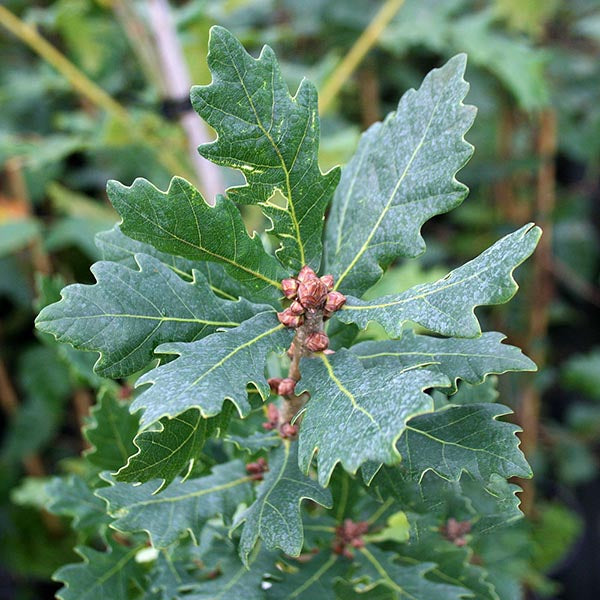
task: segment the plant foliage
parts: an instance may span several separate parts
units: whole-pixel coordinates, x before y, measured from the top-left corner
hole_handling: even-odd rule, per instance
[[[113,379],[136,375],[138,389],[128,407],[106,390],[87,427],[87,460],[100,477],[51,483],[53,510],[73,517],[75,529],[98,521],[105,532],[106,552],[82,546],[78,551],[84,561],[61,568],[55,578],[64,583],[59,598],[246,598],[354,597],[431,599],[498,598],[494,561],[484,553],[486,535],[519,518],[517,487],[507,479],[532,476],[514,435],[519,429],[502,418],[511,411],[494,401],[485,377],[510,371],[533,371],[536,366],[498,332],[480,330],[486,319],[475,308],[507,302],[518,289],[512,272],[534,251],[541,230],[529,224],[505,236],[483,253],[436,281],[379,298],[362,298],[393,262],[425,252],[421,228],[428,219],[457,207],[468,193],[455,176],[474,151],[464,138],[476,111],[463,103],[468,87],[463,77],[467,56],[457,55],[402,97],[395,112],[363,134],[356,153],[344,169],[323,173],[318,165],[319,126],[316,89],[305,80],[291,96],[270,47],[253,59],[227,30],[217,27],[211,30],[209,60],[212,83],[192,89],[193,108],[219,133],[216,141],[199,148],[202,155],[218,164],[239,169],[247,181],[215,199],[205,198],[187,181],[174,177],[166,193],[140,178],[129,187],[110,181],[107,195],[122,219],[119,226],[96,237],[103,260],[93,265],[94,285],[71,285],[37,317],[37,328],[78,349],[97,352],[96,374]],[[273,226],[263,236],[248,233],[237,204],[258,204]],[[349,341],[372,321],[382,325],[390,339]],[[338,340],[335,354],[328,350],[328,332]],[[277,246],[272,255],[263,242],[268,238]],[[473,548],[481,548],[476,567],[473,563]],[[96,490],[86,501],[86,485]],[[76,508],[76,497],[90,506]],[[288,378],[279,377],[289,364]]]

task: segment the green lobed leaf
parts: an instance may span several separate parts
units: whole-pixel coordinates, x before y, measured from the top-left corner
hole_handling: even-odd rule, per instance
[[[224,441],[233,443],[240,450],[253,454],[263,450],[269,450],[277,447],[281,444],[282,438],[277,430],[271,430],[273,431],[255,432],[248,436],[235,435],[229,434],[224,437]]]
[[[210,34],[208,64],[212,74],[211,85],[192,87],[191,98],[194,109],[219,133],[216,141],[199,147],[201,155],[218,164],[240,169],[246,178],[247,185],[231,188],[226,192],[232,200],[246,204],[259,204],[273,223],[272,231],[282,242],[276,254],[283,264],[296,272],[307,264],[318,270],[321,260],[324,213],[338,183],[340,174],[337,168],[322,175],[318,163],[319,127],[317,92],[313,85],[304,79],[295,96],[291,96],[284,81],[274,53],[268,46],[264,47],[258,59],[251,57],[231,33],[220,27],[212,27]],[[284,207],[275,204],[270,198],[277,189],[287,201]]]
[[[281,581],[274,581],[266,593],[266,599],[271,600],[291,600],[310,597],[320,600],[338,600],[339,596],[335,593],[334,586],[335,582],[346,574],[349,569],[349,563],[339,555],[325,551],[322,551],[308,561],[297,566],[297,571],[290,573],[284,571]]]
[[[263,400],[269,395],[269,388],[264,375],[266,358],[269,353],[286,350],[291,343],[292,333],[280,324],[274,312],[265,312],[255,316],[233,329],[216,333],[196,342],[163,344],[156,350],[162,354],[177,354],[178,358],[147,373],[139,379],[138,385],[152,383],[151,387],[138,396],[132,404],[132,411],[143,407],[142,425],[146,426],[166,416],[175,416],[191,408],[198,408],[204,417],[214,416],[220,412],[225,398],[233,402],[241,416],[245,416],[251,409],[248,399],[246,385],[249,381],[257,388]]]
[[[53,579],[65,584],[57,593],[57,598],[61,600],[98,600],[99,598],[124,599],[131,597],[130,590],[135,582],[140,589],[142,587],[144,575],[143,567],[135,561],[135,556],[141,550],[139,546],[128,547],[109,541],[109,551],[102,552],[86,547],[79,547],[74,550],[83,558],[84,562],[67,565],[61,568],[53,575]]]
[[[302,379],[296,392],[307,391],[311,394],[303,416],[299,441],[299,463],[302,470],[307,472],[314,455],[318,451],[317,461],[319,482],[326,486],[338,461],[349,473],[355,473],[362,464],[369,460],[393,464],[401,459],[395,446],[411,416],[433,410],[433,399],[422,391],[428,388],[449,385],[449,380],[441,373],[422,368],[411,368],[391,373],[386,369],[364,369],[359,359],[346,350],[341,350],[329,357],[322,354],[316,359],[304,359],[301,364]]]
[[[304,539],[300,505],[303,499],[309,499],[327,508],[332,508],[331,492],[321,486],[298,469],[297,442],[286,442],[269,454],[269,469],[258,489],[256,501],[239,516],[235,526],[244,523],[239,548],[241,558],[246,565],[249,556],[260,537],[268,549],[279,548],[291,556],[298,556],[302,549]]]
[[[288,274],[271,255],[267,254],[258,235],[249,236],[239,210],[231,200],[218,195],[214,206],[210,206],[193,186],[182,178],[174,177],[166,193],[162,192],[145,179],[137,178],[129,188],[113,180],[108,183],[107,192],[111,201],[123,219],[120,228],[125,235],[154,246],[157,250],[190,259],[212,261],[224,265],[226,272],[252,290],[255,295],[267,301],[273,301],[281,297],[281,280]]]
[[[124,377],[140,370],[154,358],[153,350],[163,342],[196,340],[224,327],[235,327],[267,306],[254,305],[243,299],[233,302],[221,299],[214,295],[204,277],[198,272],[193,272],[194,280],[188,284],[156,259],[140,253],[134,257],[140,270],[132,270],[119,264],[108,262],[95,263],[91,269],[97,281],[94,285],[73,284],[62,291],[62,300],[43,309],[36,319],[38,329],[53,334],[60,342],[68,342],[78,349],[98,351],[101,355],[94,368],[97,373],[114,378]]]
[[[426,76],[419,90],[409,90],[401,99],[397,109],[381,123],[376,123],[363,134],[356,154],[345,168],[335,195],[327,225],[325,246],[326,270],[334,275],[337,288],[345,293],[360,296],[380,278],[385,268],[397,257],[415,257],[426,249],[420,233],[421,226],[432,217],[457,207],[467,195],[468,189],[455,179],[456,172],[463,167],[473,153],[473,147],[463,139],[473,122],[476,108],[462,104],[469,87],[463,78],[467,55],[460,54]]]
[[[401,337],[403,324],[410,320],[440,335],[463,337],[478,337],[481,333],[480,325],[473,311],[478,306],[506,303],[516,292],[518,287],[512,275],[515,268],[531,255],[537,245],[541,232],[539,228],[529,224],[504,237],[476,258],[451,272],[443,278],[433,283],[416,286],[400,294],[384,296],[372,301],[362,301],[350,296],[342,309],[336,313],[337,318],[346,323],[354,323],[365,329],[370,320],[380,323],[392,337]]]
[[[138,431],[139,425],[139,419],[137,415],[132,415],[129,410],[129,403],[119,401],[110,391],[104,390],[99,393],[97,404],[93,408],[84,428],[84,435],[92,447],[84,453],[89,462],[103,470],[115,471],[126,464],[129,457],[135,450],[133,440]]]
[[[266,594],[262,584],[265,575],[278,574],[275,564],[275,555],[258,548],[250,557],[247,565],[241,564],[236,552],[232,545],[222,542],[211,549],[210,554],[207,558],[213,571],[217,576],[213,578],[208,578],[192,586],[185,586],[190,593],[183,596],[186,600],[225,600],[237,598],[243,598],[243,600],[265,600]]]
[[[165,417],[156,423],[156,428],[140,432],[133,441],[138,451],[131,455],[115,476],[116,481],[144,483],[153,479],[161,479],[162,483],[157,492],[167,486],[187,467],[189,472],[208,438],[218,431],[223,422],[226,411],[209,419],[203,418],[199,410],[193,408],[171,418]]]
[[[408,329],[399,340],[368,341],[357,344],[351,348],[351,352],[357,356],[366,368],[377,366],[388,369],[392,372],[413,366],[428,363],[428,370],[438,370],[452,381],[452,387],[444,392],[454,392],[458,389],[456,384],[458,379],[474,384],[482,383],[487,375],[504,373],[510,371],[536,371],[536,365],[521,352],[519,348],[501,343],[507,337],[497,332],[485,332],[481,337],[473,339],[445,339],[416,334]]]
[[[251,290],[227,274],[222,264],[198,260],[194,261],[182,257],[159,251],[151,245],[132,239],[121,232],[119,225],[115,225],[111,230],[100,232],[95,237],[95,242],[99,249],[103,260],[107,261],[116,262],[133,269],[137,268],[135,254],[145,254],[154,257],[174,271],[178,276],[187,281],[192,281],[194,269],[201,272],[208,282],[212,291],[219,296],[233,301],[242,296],[253,302],[262,302],[261,298],[254,295]]]
[[[67,477],[55,477],[47,484],[45,490],[49,499],[46,508],[50,512],[57,515],[73,518],[72,527],[77,530],[90,530],[94,534],[108,526],[111,520],[106,511],[104,502],[94,495],[93,491],[83,478],[76,475],[71,475]]]
[[[356,582],[355,589],[366,592],[381,586],[391,591],[391,598],[401,600],[408,598],[412,600],[457,600],[471,595],[464,587],[439,583],[429,580],[426,576],[429,571],[436,566],[432,563],[428,562],[408,566],[397,563],[394,554],[390,552],[385,552],[374,546],[370,546],[361,549],[354,555],[360,566],[353,578]]]
[[[488,480],[495,473],[507,478],[515,476],[526,478],[531,477],[532,472],[519,447],[519,441],[515,434],[521,429],[515,425],[497,420],[501,416],[512,413],[509,408],[496,404],[474,404],[470,405],[450,407],[444,410],[429,414],[417,416],[406,424],[406,430],[398,444],[398,449],[415,477],[420,478],[425,471],[432,470],[441,477],[452,480],[458,480],[464,470],[478,479]]]
[[[108,512],[117,519],[110,526],[122,532],[147,531],[154,547],[164,548],[189,532],[196,544],[203,527],[208,520],[216,516],[223,516],[224,520],[229,520],[241,502],[249,503],[252,499],[252,487],[244,466],[240,461],[234,460],[214,467],[210,475],[185,481],[176,480],[166,489],[156,494],[160,481],[152,481],[139,485],[133,485],[125,483],[115,483],[110,487],[100,489],[95,493],[108,503]]]

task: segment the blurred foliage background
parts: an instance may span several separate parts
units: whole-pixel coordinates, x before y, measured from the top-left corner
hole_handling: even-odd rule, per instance
[[[520,482],[526,520],[502,533],[497,560],[522,581],[525,592],[503,589],[504,598],[598,599],[600,576],[597,564],[600,541],[600,317],[600,7],[597,0],[199,0],[170,2],[163,0],[4,0],[0,7],[0,406],[0,599],[51,598],[57,586],[49,580],[56,567],[73,560],[75,536],[62,516],[77,508],[48,510],[46,484],[53,474],[81,474],[85,469],[79,454],[90,444],[81,434],[99,389],[119,397],[129,396],[128,382],[109,384],[92,373],[95,356],[61,347],[32,329],[38,307],[55,300],[64,282],[92,282],[89,265],[101,257],[93,237],[117,220],[104,194],[107,179],[117,179],[129,185],[139,175],[164,189],[173,174],[186,176],[210,196],[241,180],[239,174],[201,164],[192,147],[212,135],[191,112],[186,92],[189,83],[207,83],[206,49],[210,25],[223,24],[256,53],[265,42],[275,49],[292,90],[305,75],[321,90],[322,132],[321,169],[348,161],[363,130],[393,109],[404,91],[419,84],[426,72],[457,52],[468,52],[469,102],[480,110],[468,140],[476,146],[475,156],[459,176],[472,190],[462,207],[425,225],[428,252],[421,259],[395,265],[377,286],[387,293],[439,277],[449,268],[475,256],[505,232],[534,219],[546,232],[534,258],[517,272],[522,291],[510,305],[484,314],[488,327],[504,331],[540,365],[539,374],[507,377],[498,390],[492,377],[485,389],[515,409],[514,419],[523,427],[522,445],[537,474],[534,482]],[[259,211],[244,206],[248,229],[265,230]],[[378,337],[375,328],[363,335]]]

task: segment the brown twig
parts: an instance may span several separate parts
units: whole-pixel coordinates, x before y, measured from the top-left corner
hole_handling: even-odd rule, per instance
[[[539,115],[539,125],[536,140],[536,148],[540,163],[537,174],[536,189],[536,220],[544,232],[533,258],[532,289],[534,293],[530,298],[529,325],[525,345],[529,354],[540,368],[544,365],[546,357],[545,344],[549,321],[549,311],[554,293],[552,242],[552,216],[555,204],[555,165],[554,161],[557,148],[557,122],[554,110],[546,109]],[[539,435],[539,423],[541,404],[540,392],[531,380],[523,393],[518,412],[519,420],[523,430],[521,437],[522,448],[526,456],[531,456],[537,448]],[[523,511],[527,514],[531,514],[534,508],[535,488],[530,480],[522,480],[523,493],[521,497]]]

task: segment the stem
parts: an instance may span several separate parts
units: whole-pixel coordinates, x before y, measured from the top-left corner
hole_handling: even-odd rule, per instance
[[[288,377],[297,381],[301,380],[300,363],[301,358],[313,355],[313,353],[306,349],[305,340],[311,333],[316,332],[323,331],[323,310],[315,310],[314,312],[306,311],[304,324],[297,328],[295,336],[291,346],[292,352],[290,366],[288,372]],[[289,423],[293,418],[303,407],[309,399],[308,393],[304,393],[299,396],[293,395],[287,397],[280,414],[280,424]]]
[[[0,24],[21,40],[66,78],[75,90],[94,105],[101,108],[122,124],[133,138],[149,144],[157,153],[158,159],[168,171],[174,174],[180,174],[188,178],[193,179],[188,169],[180,164],[174,156],[170,148],[166,148],[159,136],[147,134],[145,139],[138,129],[138,125],[126,109],[89,78],[32,27],[21,20],[5,7],[0,4]]]
[[[319,97],[319,110],[321,114],[327,111],[336,95],[362,61],[368,52],[376,43],[387,26],[403,4],[405,0],[387,0],[363,32],[323,86]]]
[[[156,43],[162,69],[162,75],[165,83],[164,87],[168,98],[177,99],[188,97],[191,85],[190,77],[181,46],[177,37],[177,33],[167,0],[149,0],[147,8]],[[206,200],[209,204],[214,205],[217,194],[223,193],[225,187],[219,167],[206,159],[198,153],[197,147],[211,141],[211,137],[202,120],[198,117],[190,106],[189,110],[179,115],[179,121],[187,137],[189,154],[190,158]]]

